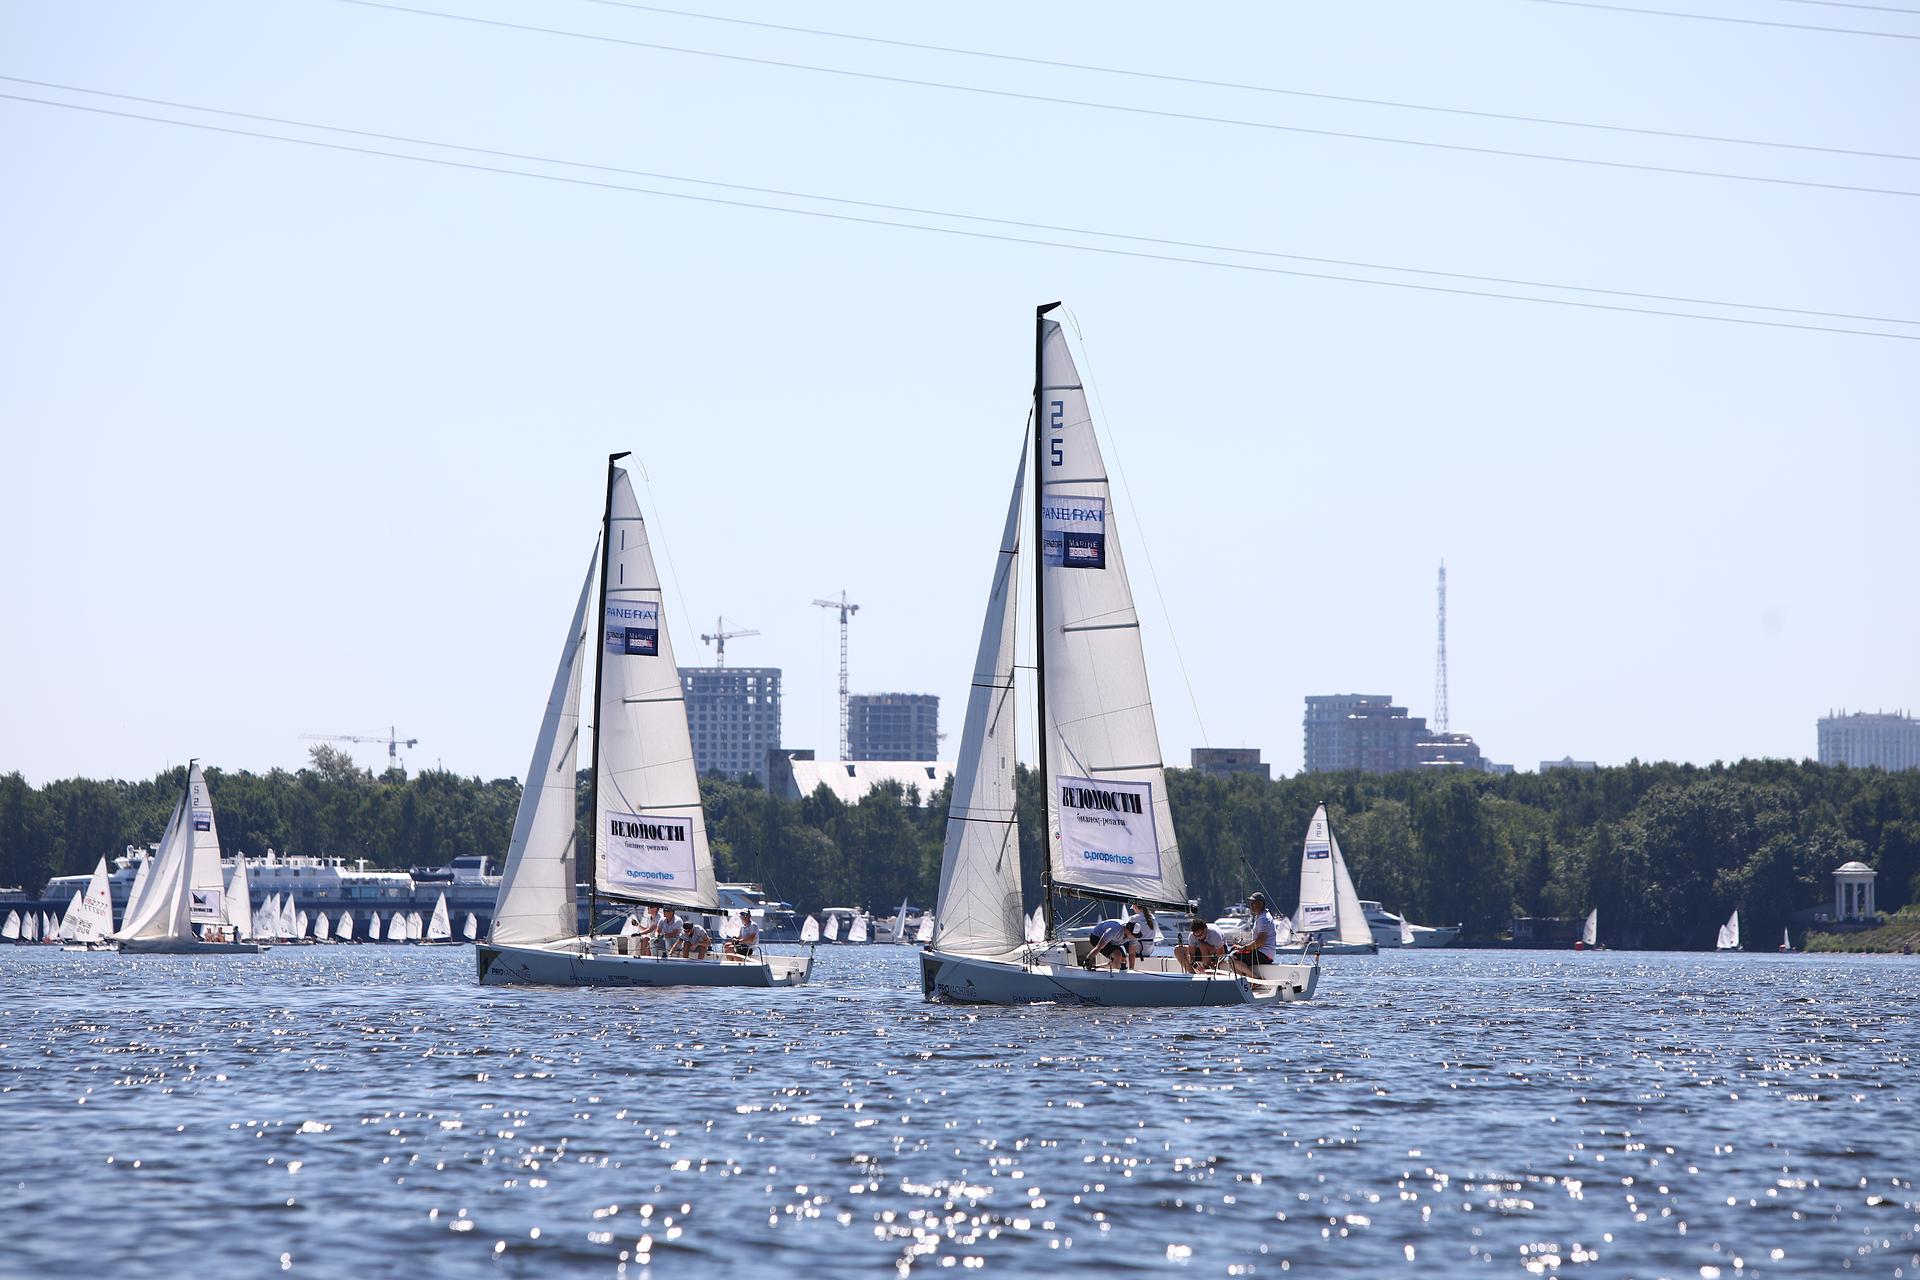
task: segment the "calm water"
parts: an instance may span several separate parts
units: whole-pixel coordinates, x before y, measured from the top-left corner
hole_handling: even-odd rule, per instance
[[[258,958],[133,958],[0,947],[0,1275],[92,1275],[128,1263],[142,1275],[394,1274],[401,1265],[428,1275],[835,1275],[1184,1271],[1197,1275],[1920,1276],[1919,962],[1897,959],[1436,952],[1327,960],[1319,1003],[1244,1011],[967,1010],[923,1005],[908,948],[823,949],[814,986],[795,993],[480,990],[467,948],[283,948]]]

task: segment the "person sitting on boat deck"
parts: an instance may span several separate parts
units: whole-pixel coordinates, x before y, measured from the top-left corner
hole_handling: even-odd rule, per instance
[[[673,908],[669,906],[662,909],[656,928],[658,943],[657,954],[666,957],[671,957],[677,953],[684,939],[685,927],[683,922],[677,917]]]
[[[1110,969],[1132,969],[1135,954],[1136,938],[1130,920],[1110,919],[1095,923],[1089,936],[1090,949],[1083,963],[1084,968],[1095,969],[1095,961],[1104,958]]]
[[[1252,915],[1249,944],[1234,950],[1232,964],[1235,972],[1250,977],[1255,976],[1255,966],[1273,964],[1277,945],[1277,929],[1268,909],[1266,897],[1263,892],[1254,892],[1246,902]]]
[[[709,957],[711,942],[711,933],[697,918],[689,917],[684,923],[684,931],[679,953],[686,959],[704,960]]]
[[[1189,975],[1203,969],[1211,969],[1226,956],[1227,948],[1221,931],[1197,913],[1191,920],[1189,942],[1175,947],[1175,956]]]
[[[650,904],[639,917],[634,946],[636,954],[654,954],[659,933],[660,921],[659,908]]]
[[[723,959],[749,959],[753,956],[758,940],[759,928],[748,909],[741,909],[739,913],[740,923],[738,934],[735,938],[726,942],[723,948]]]

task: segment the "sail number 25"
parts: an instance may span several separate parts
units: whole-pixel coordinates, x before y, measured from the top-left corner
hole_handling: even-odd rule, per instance
[[[1063,430],[1064,410],[1064,401],[1054,400],[1049,402],[1050,412],[1050,429],[1054,431]],[[1050,442],[1050,466],[1058,467],[1064,464],[1063,441],[1061,437],[1053,436]]]

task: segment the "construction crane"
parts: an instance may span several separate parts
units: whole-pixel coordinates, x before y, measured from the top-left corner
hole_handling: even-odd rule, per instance
[[[849,727],[848,640],[848,625],[850,617],[859,610],[860,606],[848,602],[844,587],[839,599],[816,599],[812,602],[815,606],[838,610],[840,635],[839,700],[840,742],[840,759],[844,761],[850,755]]]
[[[413,748],[419,743],[417,738],[399,739],[395,728],[391,727],[386,736],[368,735],[310,734],[301,735],[302,740],[360,743],[383,743],[388,747],[390,768],[400,768],[397,753],[400,747]]]
[[[724,654],[726,641],[730,638],[757,636],[761,633],[755,629],[727,631],[724,627],[724,617],[717,617],[716,622],[716,632],[709,634],[701,634],[700,639],[705,643],[713,643],[716,647],[716,666],[721,668],[725,667]]]

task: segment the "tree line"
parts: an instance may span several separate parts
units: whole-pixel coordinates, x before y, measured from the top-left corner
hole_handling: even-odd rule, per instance
[[[1920,775],[1764,760],[1707,766],[1652,764],[1499,776],[1440,773],[1301,775],[1280,780],[1168,770],[1167,783],[1190,893],[1215,915],[1261,886],[1282,909],[1295,902],[1300,844],[1315,805],[1324,802],[1359,892],[1423,923],[1462,924],[1470,941],[1495,940],[1516,916],[1576,917],[1600,909],[1603,941],[1630,947],[1699,947],[1736,907],[1750,938],[1774,938],[1793,913],[1831,903],[1831,870],[1853,859],[1878,869],[1878,906],[1891,911],[1920,896]],[[299,771],[207,771],[224,851],[340,854],[379,867],[438,866],[462,854],[504,855],[521,789],[516,779],[483,780],[442,771],[371,773],[323,744]],[[888,912],[901,897],[930,906],[937,890],[950,782],[928,795],[885,786],[850,805],[823,789],[797,801],[773,796],[752,781],[702,780],[717,870],[722,879],[757,881],[806,910],[842,904]],[[0,883],[37,891],[51,875],[90,871],[101,855],[156,841],[184,784],[183,767],[140,782],[66,779],[31,788],[18,773],[0,776]],[[1036,899],[1041,856],[1039,779],[1020,770],[1021,854],[1031,908]],[[579,838],[588,840],[584,784]]]

